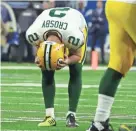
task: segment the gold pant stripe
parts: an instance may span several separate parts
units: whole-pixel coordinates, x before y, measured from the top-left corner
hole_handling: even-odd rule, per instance
[[[88,30],[86,26],[83,30],[83,33],[85,38],[84,45],[80,48],[82,49],[82,53],[81,60],[78,62],[81,63],[83,64],[85,60],[86,56],[86,54],[87,42]]]

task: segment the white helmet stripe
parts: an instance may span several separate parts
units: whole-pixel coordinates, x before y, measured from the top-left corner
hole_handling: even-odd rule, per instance
[[[49,67],[50,61],[50,55],[49,57],[50,53],[51,49],[50,51],[51,46],[52,45],[48,44],[47,45],[45,53],[45,57],[44,55],[45,59],[45,66],[47,70],[50,70],[50,65]]]

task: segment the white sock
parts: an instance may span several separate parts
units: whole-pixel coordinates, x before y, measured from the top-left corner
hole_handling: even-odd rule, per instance
[[[76,118],[76,113],[71,111],[67,111],[69,112],[66,114],[66,117],[70,114],[72,113]]]
[[[111,109],[112,107],[112,105],[114,101],[114,97],[107,96],[105,95],[99,94],[98,99],[98,103],[95,116],[94,121],[95,122],[104,122],[109,118]]]
[[[45,112],[46,112],[46,116],[50,116],[54,118],[55,118],[54,112],[54,108],[47,108]]]
[[[96,122],[92,125],[95,125],[95,128],[96,126],[98,130],[101,131],[104,129],[104,128],[100,122]]]

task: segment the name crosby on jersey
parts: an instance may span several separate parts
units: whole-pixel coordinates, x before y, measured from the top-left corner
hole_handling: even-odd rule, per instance
[[[67,22],[64,22],[52,20],[44,20],[43,25],[42,23],[42,28],[50,28],[48,27],[52,28],[52,27],[61,29],[66,30],[67,30],[68,24]]]

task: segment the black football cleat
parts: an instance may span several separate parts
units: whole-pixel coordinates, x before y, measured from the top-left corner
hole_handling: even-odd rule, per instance
[[[66,121],[66,127],[77,127],[80,126],[76,123],[75,116],[71,113],[67,116]]]
[[[106,122],[100,122],[102,126],[103,129],[99,130],[95,127],[94,123],[93,121],[89,129],[85,131],[114,131],[112,126],[109,124],[109,120],[110,119],[106,120]]]

